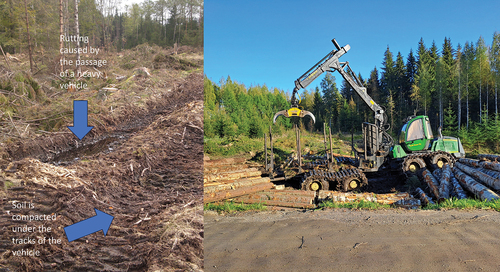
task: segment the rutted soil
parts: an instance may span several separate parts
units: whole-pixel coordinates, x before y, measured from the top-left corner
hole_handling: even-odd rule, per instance
[[[55,134],[15,143],[1,147],[10,155],[0,160],[0,203],[2,208],[0,220],[0,271],[136,271],[179,270],[197,271],[203,269],[203,209],[202,205],[203,103],[203,78],[199,72],[177,82],[172,90],[148,102],[147,107],[142,108],[130,106],[119,119],[107,120],[106,129],[98,126],[84,139],[83,145],[75,140],[74,136],[66,134]],[[94,207],[115,217],[106,236],[100,231],[71,242],[66,239],[63,228],[95,215]],[[12,233],[12,226],[38,226],[43,223],[46,227],[52,227],[52,233],[46,234],[62,241],[61,245],[14,245],[10,239],[29,237],[33,239],[40,233]],[[12,220],[12,214],[57,214],[56,221],[21,222]],[[11,251],[33,249],[40,251],[40,257],[15,257]],[[13,210],[12,201],[25,201],[34,203],[35,209]]]

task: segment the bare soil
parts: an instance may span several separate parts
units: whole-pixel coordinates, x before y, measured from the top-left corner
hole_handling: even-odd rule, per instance
[[[53,133],[2,144],[0,167],[0,204],[2,208],[0,218],[0,271],[199,271],[203,269],[203,194],[202,190],[203,122],[203,79],[201,73],[193,73],[183,78],[163,78],[162,88],[148,99],[144,107],[132,103],[120,106],[120,116],[102,117],[104,125],[94,124],[95,129],[79,143],[73,135],[66,133]],[[63,228],[95,215],[94,207],[115,217],[106,236],[100,231],[71,242],[67,240]],[[52,227],[53,232],[44,234],[63,241],[58,245],[15,245],[11,238],[36,238],[40,233],[13,233],[12,226],[41,226]],[[57,214],[56,221],[12,221],[12,214]],[[40,257],[15,257],[11,252],[22,249],[40,250]],[[34,209],[13,210],[12,201],[33,202]],[[139,79],[134,84],[140,85],[145,79]]]
[[[500,271],[500,213],[487,210],[463,211],[390,210],[360,211],[338,209],[336,210],[307,211],[288,210],[253,213],[254,212],[223,216],[211,211],[205,212],[205,271]]]

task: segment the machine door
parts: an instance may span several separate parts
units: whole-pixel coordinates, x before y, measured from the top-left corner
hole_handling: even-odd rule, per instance
[[[405,149],[408,151],[418,151],[423,150],[425,149],[427,140],[425,134],[423,125],[423,119],[421,118],[417,118],[419,119],[414,119],[407,127],[406,140],[404,144]]]

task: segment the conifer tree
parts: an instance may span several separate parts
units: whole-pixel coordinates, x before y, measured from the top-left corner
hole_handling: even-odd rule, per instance
[[[460,44],[458,44],[456,52],[456,56],[454,62],[454,76],[457,80],[458,91],[457,114],[458,114],[457,119],[457,130],[460,130],[461,126],[461,118],[462,111],[461,107],[462,107],[461,103],[462,97],[462,80],[461,82],[462,70],[463,66],[462,65],[462,49]]]
[[[380,84],[382,95],[384,100],[388,98],[390,91],[394,91],[395,89],[395,77],[396,79],[395,72],[395,63],[393,57],[393,55],[390,50],[388,45],[386,52],[384,54],[384,60],[382,64],[383,65],[382,70],[383,70],[381,74]],[[382,101],[378,102],[382,104]]]
[[[397,113],[396,118],[398,126],[405,117],[407,115],[407,111],[408,107],[406,107],[408,101],[405,99],[408,95],[409,88],[407,88],[408,84],[407,83],[408,81],[406,67],[401,53],[399,51],[396,59],[394,75],[395,77],[395,89],[393,93],[393,97],[395,108]]]
[[[371,71],[367,84],[367,91],[368,95],[372,97],[372,99],[378,103],[380,103],[380,83],[378,77],[378,71],[376,67]],[[366,120],[369,122],[373,122],[375,121],[371,119],[373,115],[369,115],[370,119]]]
[[[493,36],[493,39],[491,49],[491,66],[494,74],[495,96],[495,115],[497,118],[499,113],[498,110],[498,88],[500,84],[500,32],[496,31]]]
[[[482,110],[483,106],[482,97],[483,83],[487,77],[487,73],[484,71],[488,71],[488,64],[487,55],[486,53],[487,49],[483,38],[481,37],[480,37],[476,45],[476,71],[479,82],[479,111],[480,123],[482,123],[483,119],[483,112]]]
[[[412,87],[414,85],[415,81],[415,76],[417,68],[417,64],[412,50],[410,48],[410,52],[407,58],[406,67],[406,77],[407,81],[406,84],[407,84],[405,88],[407,90],[405,99],[410,102],[409,103],[410,107],[408,107],[408,111],[407,111],[406,115],[410,115],[413,114],[413,109],[414,111],[415,107],[413,99],[411,99]]]

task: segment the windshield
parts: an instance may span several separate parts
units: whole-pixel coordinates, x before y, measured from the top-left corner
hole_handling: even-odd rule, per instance
[[[408,130],[407,141],[410,141],[424,138],[424,133],[423,128],[422,119],[416,119],[410,124]]]

